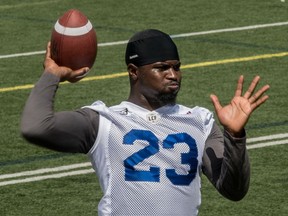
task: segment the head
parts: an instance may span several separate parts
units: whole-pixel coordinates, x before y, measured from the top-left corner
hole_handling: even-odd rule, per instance
[[[137,33],[130,39],[127,45],[125,58],[130,79],[131,89],[129,99],[130,101],[142,106],[150,106],[155,109],[167,104],[174,104],[176,101],[177,94],[180,88],[181,82],[180,62],[177,47],[169,35],[158,30],[149,29]]]

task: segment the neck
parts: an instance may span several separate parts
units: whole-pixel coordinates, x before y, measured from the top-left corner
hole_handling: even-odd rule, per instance
[[[130,95],[127,101],[128,101],[146,109],[152,111],[157,109],[166,105],[174,105],[176,102],[176,96],[174,95],[161,95],[155,98],[154,97],[152,98],[146,97],[143,95],[134,95],[130,94]]]

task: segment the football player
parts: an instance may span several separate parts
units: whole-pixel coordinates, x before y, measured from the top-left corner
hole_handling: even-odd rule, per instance
[[[53,102],[59,83],[66,80],[73,82],[80,80],[81,75],[86,73],[89,68],[83,68],[74,71],[65,67],[60,67],[51,59],[50,44],[48,42],[44,67],[44,72],[30,94],[23,112],[21,126],[22,135],[30,142],[54,150],[65,152],[75,152],[87,154],[98,177],[103,194],[98,206],[98,215],[178,215],[185,216],[198,214],[198,209],[201,203],[201,196],[200,192],[201,182],[200,176],[202,172],[222,195],[230,200],[239,201],[246,195],[249,187],[250,171],[249,157],[246,148],[246,137],[244,127],[253,111],[267,100],[268,96],[264,94],[269,88],[269,84],[254,92],[261,77],[256,76],[251,83],[247,91],[242,93],[244,78],[240,75],[234,96],[228,105],[222,106],[215,94],[210,96],[220,123],[224,129],[223,132],[216,123],[212,112],[202,107],[188,107],[177,103],[176,98],[181,86],[181,64],[176,45],[168,34],[154,29],[148,29],[135,34],[128,42],[125,56],[130,84],[130,93],[127,99],[115,106],[107,107],[104,102],[98,101],[74,111],[54,112],[53,107]]]

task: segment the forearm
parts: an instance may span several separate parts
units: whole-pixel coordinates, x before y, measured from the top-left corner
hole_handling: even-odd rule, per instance
[[[246,149],[246,139],[244,138],[240,139],[236,139],[226,132],[224,132],[224,154],[221,172],[221,174],[216,184],[216,188],[220,191],[221,194],[230,199],[237,201],[242,199],[246,194],[248,192],[250,179],[250,165],[249,160],[248,153]]]
[[[52,117],[53,115],[53,104],[55,95],[58,88],[59,78],[51,74],[47,73],[43,73],[43,74],[35,85],[30,94],[27,100],[23,111],[22,116],[21,126],[25,126],[26,127],[21,129],[35,128],[38,124]]]
[[[248,153],[246,149],[246,138],[233,138],[228,132],[224,131],[224,138],[222,134],[220,136],[219,130],[215,130],[218,132],[214,132],[206,143],[204,156],[203,159],[203,172],[222,195],[231,200],[237,201],[242,199],[246,194],[248,190],[249,186],[250,176],[250,165],[249,160]]]
[[[27,101],[22,115],[21,128],[21,132],[24,138],[30,142],[50,149],[66,152],[80,152],[84,153],[88,152],[96,136],[97,130],[91,122],[97,122],[98,115],[94,112],[85,109],[76,111],[54,113],[53,106],[54,97],[58,87],[59,82],[59,78],[56,76],[48,73],[44,73],[34,87]]]

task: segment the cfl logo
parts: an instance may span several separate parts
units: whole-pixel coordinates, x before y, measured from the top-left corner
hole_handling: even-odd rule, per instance
[[[154,123],[154,124],[158,122],[160,119],[160,118],[159,114],[155,112],[150,112],[152,113],[147,114],[146,118],[148,122]]]

